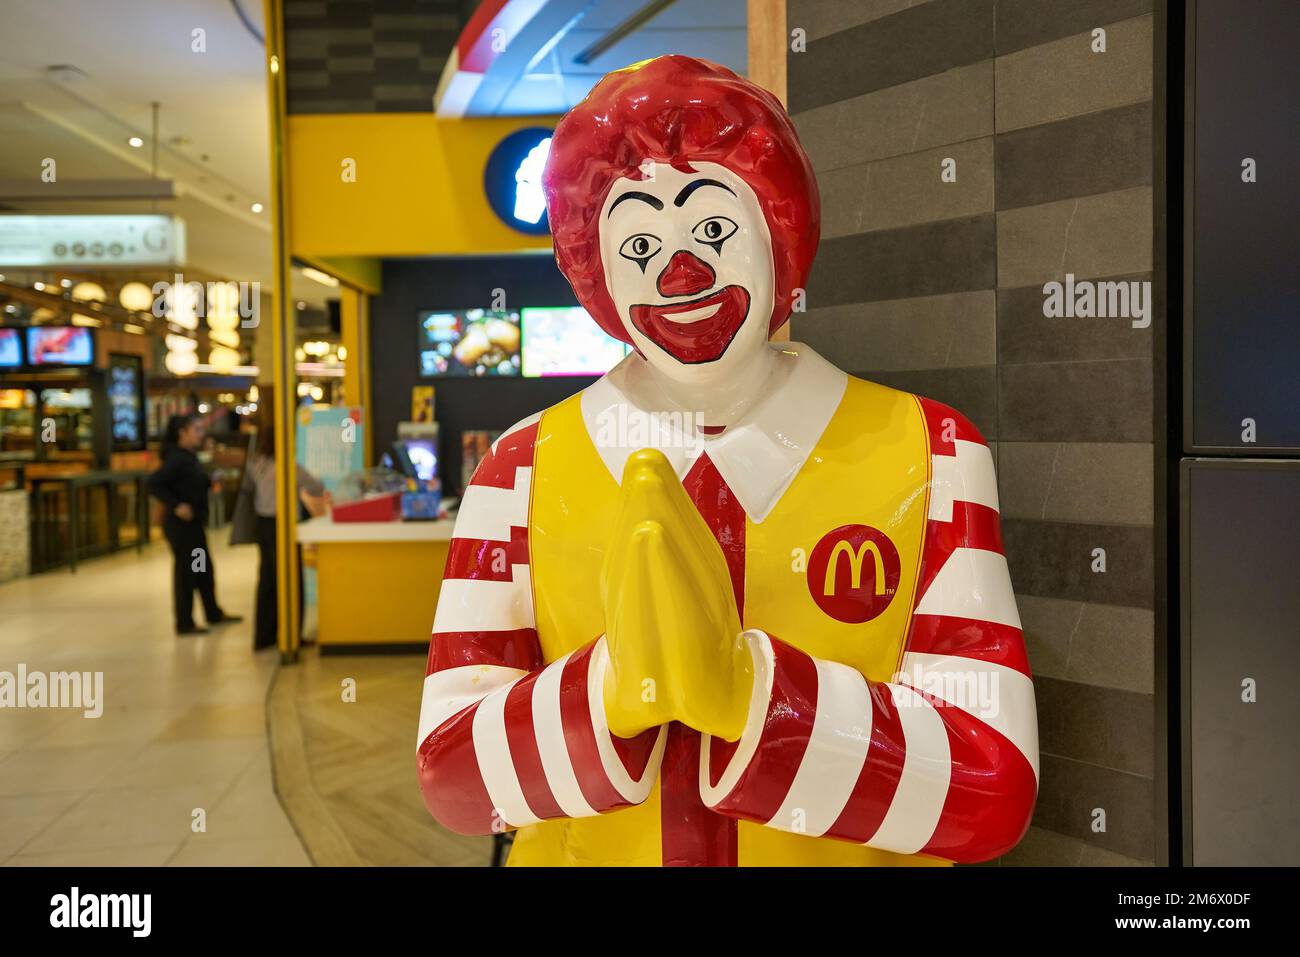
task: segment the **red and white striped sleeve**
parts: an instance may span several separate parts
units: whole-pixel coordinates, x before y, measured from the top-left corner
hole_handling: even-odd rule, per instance
[[[488,834],[553,818],[589,816],[644,802],[652,787],[664,751],[664,729],[652,729],[632,740],[613,737],[606,722],[601,690],[609,660],[603,636],[552,662],[544,662],[536,630],[530,575],[528,540],[530,489],[537,420],[534,416],[504,434],[477,468],[459,508],[436,612],[422,702],[417,747],[418,778],[428,809],[444,826],[464,834]]]
[[[1038,750],[1034,693],[1000,532],[996,481],[991,453],[976,428],[952,408],[921,398],[930,438],[932,469],[929,508],[917,597],[899,673],[889,683],[870,681],[854,668],[810,656],[759,630],[747,631],[757,676],[748,725],[738,743],[709,740],[702,749],[701,790],[705,802],[716,811],[785,830],[846,840],[904,854],[922,853],[966,864],[991,859],[1016,846],[1028,826],[1037,794]]]

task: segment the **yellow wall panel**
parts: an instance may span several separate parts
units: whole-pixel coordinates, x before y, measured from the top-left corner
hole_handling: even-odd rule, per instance
[[[306,257],[441,255],[500,253],[551,248],[549,236],[530,236],[508,228],[491,210],[483,190],[483,173],[490,151],[510,132],[525,127],[554,125],[544,118],[439,119],[432,114],[392,113],[382,114],[304,115],[288,117],[288,187],[293,254]],[[345,180],[345,160],[355,161],[355,183]]]

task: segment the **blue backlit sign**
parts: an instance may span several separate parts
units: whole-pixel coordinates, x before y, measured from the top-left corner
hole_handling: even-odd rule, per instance
[[[530,235],[546,235],[549,230],[541,184],[541,177],[549,151],[553,130],[537,127],[515,131],[503,139],[490,154],[484,173],[484,188],[489,203],[498,217],[511,228]]]

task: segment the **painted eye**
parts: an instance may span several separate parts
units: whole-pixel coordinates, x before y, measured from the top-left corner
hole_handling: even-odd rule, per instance
[[[710,246],[719,254],[724,242],[737,232],[738,228],[736,223],[727,217],[719,216],[715,216],[704,219],[694,227],[692,234],[696,240]]]
[[[644,274],[649,259],[653,258],[661,249],[661,244],[658,238],[649,234],[636,234],[624,241],[619,251],[622,256],[637,263]]]

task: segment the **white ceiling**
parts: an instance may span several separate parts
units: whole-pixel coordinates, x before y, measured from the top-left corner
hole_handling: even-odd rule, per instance
[[[241,23],[229,0],[2,0],[3,44],[0,48],[0,180],[39,182],[43,158],[55,158],[59,181],[147,178],[151,162],[151,102],[159,101],[158,176],[174,181],[178,199],[154,203],[144,200],[42,202],[26,200],[9,204],[14,211],[59,213],[146,212],[174,213],[186,221],[190,267],[211,275],[270,286],[272,258],[269,212],[268,127],[263,48]],[[86,76],[72,83],[51,77],[50,66],[73,65]],[[262,0],[239,0],[259,31],[262,27]],[[206,52],[192,52],[193,30],[205,30]],[[141,150],[126,145],[131,134],[147,141]],[[260,215],[249,210],[255,200],[267,207]]]
[[[747,68],[747,0],[678,0],[587,63],[578,63],[574,58],[644,8],[648,0],[553,0],[540,7],[517,38],[493,62],[484,82],[468,104],[468,115],[539,115],[563,113],[578,103],[604,74],[633,63],[664,54],[677,53],[712,60],[744,75]]]

